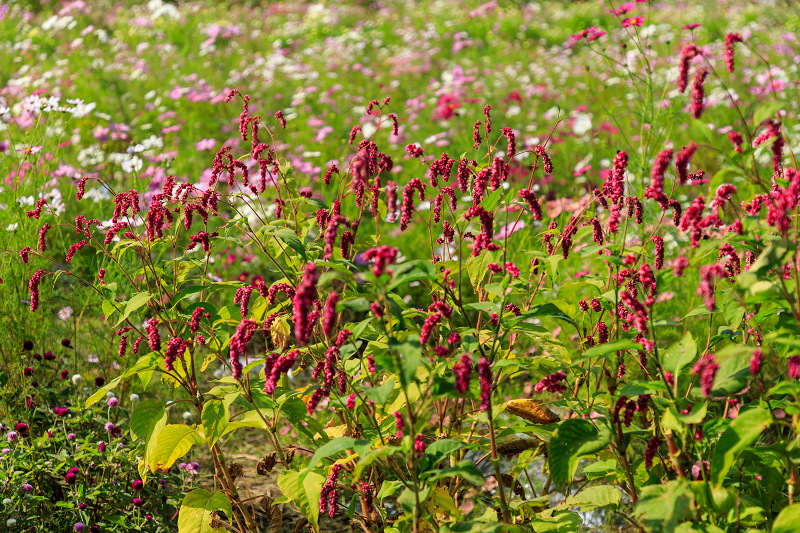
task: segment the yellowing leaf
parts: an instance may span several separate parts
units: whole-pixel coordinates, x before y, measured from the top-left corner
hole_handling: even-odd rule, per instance
[[[519,399],[509,401],[506,405],[506,410],[512,414],[525,419],[535,424],[550,424],[560,421],[560,417],[544,405],[540,401],[529,399]]]

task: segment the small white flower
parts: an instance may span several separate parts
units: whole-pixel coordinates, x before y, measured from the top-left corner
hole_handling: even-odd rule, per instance
[[[68,319],[72,316],[72,310],[71,306],[66,306],[58,311],[57,315],[60,320],[65,321]]]
[[[123,172],[127,173],[131,173],[140,171],[143,166],[143,161],[139,157],[133,156],[122,161],[121,166]]]
[[[2,503],[7,506],[7,505],[11,505],[13,503],[11,499],[7,498],[5,499],[4,499]]]
[[[72,383],[77,386],[78,385],[81,383],[82,383],[82,376],[79,374],[74,374],[71,379]]]
[[[33,206],[35,202],[35,200],[34,196],[20,196],[17,201],[21,208],[22,207],[29,206]]]
[[[10,528],[11,527],[15,526],[17,522],[14,518],[9,518],[6,522],[6,526]]]
[[[573,132],[577,135],[583,135],[592,129],[593,125],[591,116],[587,114],[581,113],[576,116],[573,123]]]
[[[113,391],[107,391],[106,396],[107,398],[111,398],[116,396],[115,395]]]
[[[9,224],[6,228],[6,231],[16,231],[19,225],[17,222]]]
[[[133,402],[138,402],[140,399],[139,395],[134,393],[130,395],[130,401]]]
[[[193,417],[192,413],[188,411],[185,411],[182,416],[185,421],[191,421]]]

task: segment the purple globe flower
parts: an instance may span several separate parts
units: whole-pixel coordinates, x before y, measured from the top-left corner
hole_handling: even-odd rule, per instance
[[[62,339],[61,343],[63,347],[69,347],[71,343],[70,339],[66,338]],[[76,526],[77,528],[77,525]]]
[[[70,433],[67,435],[67,439],[70,440],[74,440],[76,439],[76,435],[74,433]]]
[[[119,405],[119,401],[116,397],[112,397],[107,400],[107,405],[110,407],[116,407]]]
[[[111,432],[114,430],[115,426],[112,422],[108,422],[105,424],[105,428],[107,432]]]
[[[75,532],[79,533],[84,531],[86,527],[84,523],[80,522],[76,522],[78,523],[75,523],[73,528]]]
[[[106,445],[104,442],[100,442],[98,445],[98,451],[102,453],[106,451]]]
[[[18,433],[15,431],[10,431],[7,436],[8,441],[11,442],[15,441],[18,437]]]
[[[65,479],[66,483],[70,484],[74,484],[77,479],[77,474],[74,472],[69,472],[65,475]]]
[[[143,481],[141,480],[135,480],[132,482],[132,486],[133,490],[139,491],[140,490],[143,488]]]
[[[26,492],[30,492],[33,490],[33,486],[27,483],[26,483],[22,485],[22,490],[24,490]]]
[[[143,506],[144,502],[141,498],[136,497],[134,498],[133,499],[133,504],[135,507],[139,507]]]

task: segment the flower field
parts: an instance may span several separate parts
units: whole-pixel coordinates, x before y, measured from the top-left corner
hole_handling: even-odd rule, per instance
[[[797,228],[800,200],[798,76],[800,8],[792,2],[518,1],[136,2],[30,0],[0,4],[0,351],[0,531],[7,532],[505,532],[638,531],[654,532],[789,531],[797,530],[800,399],[800,269]]]

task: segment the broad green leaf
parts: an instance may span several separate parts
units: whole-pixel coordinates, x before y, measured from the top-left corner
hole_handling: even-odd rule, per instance
[[[148,465],[153,473],[161,469],[165,471],[169,469],[176,461],[187,453],[193,445],[198,445],[203,443],[203,437],[193,427],[186,425],[167,425],[158,435],[155,448],[149,458]]]
[[[302,257],[303,261],[307,260],[305,248],[300,240],[294,232],[286,228],[276,229],[274,233],[286,244],[296,251]]]
[[[473,287],[477,288],[482,282],[488,270],[487,266],[493,262],[493,256],[490,251],[486,250],[477,257],[470,257],[466,262],[468,274]]]
[[[115,326],[117,326],[130,316],[130,314],[139,309],[148,303],[152,296],[149,292],[142,292],[136,294],[128,301],[122,314]]]
[[[395,387],[395,378],[392,376],[383,384],[377,387],[365,389],[365,395],[374,402],[377,406],[383,407],[389,399]]]
[[[228,518],[233,516],[230,502],[224,493],[220,492],[212,493],[204,489],[195,489],[186,495],[181,505],[178,520],[178,533],[206,533],[227,531],[224,527],[216,529],[211,528],[212,511],[223,511]]]
[[[793,245],[786,241],[778,240],[768,245],[766,249],[762,252],[748,270],[748,273],[756,274],[763,270],[777,267],[782,264],[783,259],[788,253],[794,249]]]
[[[622,350],[635,350],[642,349],[642,345],[631,340],[625,339],[619,339],[619,340],[597,345],[590,348],[584,353],[582,357],[576,360],[576,362],[580,362],[582,360]]]
[[[800,525],[800,503],[796,503],[786,507],[780,511],[773,524],[772,533],[794,533],[798,531],[798,525]]]
[[[724,431],[719,440],[712,459],[710,480],[714,485],[719,486],[723,483],[725,477],[740,453],[754,442],[760,434],[771,423],[771,416],[769,411],[759,407],[739,413],[738,417],[732,421],[728,429]]]
[[[137,405],[133,411],[130,418],[130,429],[133,436],[137,439],[143,439],[147,441],[157,425],[166,415],[165,408],[163,402],[153,399],[147,399]]]
[[[583,522],[582,518],[578,513],[571,511],[561,511],[553,514],[553,517],[542,516],[532,520],[531,525],[537,533],[576,533],[581,530]],[[482,529],[470,530],[479,533],[486,530]],[[506,531],[506,529],[501,529],[497,531]]]
[[[581,511],[598,507],[609,507],[614,508],[618,507],[621,501],[622,494],[618,488],[610,485],[604,485],[602,486],[593,486],[583,490],[578,493],[567,498],[566,503],[570,506],[580,506]]]
[[[599,429],[586,420],[580,419],[567,419],[560,423],[549,444],[549,467],[553,481],[558,488],[564,488],[571,482],[575,474],[580,458],[601,451],[610,443],[610,435],[607,429],[603,426]]]
[[[758,107],[757,107],[753,114],[753,124],[756,128],[766,119],[774,116],[778,112],[787,108],[787,103],[780,101],[775,102],[773,101],[767,101]]]
[[[461,477],[466,481],[478,486],[484,485],[486,481],[481,471],[475,466],[474,462],[467,460],[458,462],[454,467],[433,471],[433,475],[424,478],[425,483],[432,483],[440,479],[451,477]]]
[[[414,338],[410,338],[402,343],[397,343],[394,339],[390,340],[390,347],[400,355],[400,362],[401,370],[400,374],[401,382],[406,387],[413,382],[422,357],[420,344],[418,339]]]
[[[142,372],[150,372],[157,367],[160,358],[152,354],[148,354],[143,356],[131,367],[121,375],[115,378],[101,387],[86,399],[85,408],[88,408],[95,403],[106,396],[107,392],[114,389],[122,380],[126,378]]]
[[[671,346],[663,353],[663,365],[664,369],[674,374],[676,378],[679,376],[681,369],[693,361],[697,353],[697,345],[690,332],[687,332],[682,339]]]
[[[639,498],[634,511],[640,522],[648,532],[673,532],[678,524],[692,517],[693,511],[694,494],[686,481],[682,479],[669,481],[665,484],[650,485],[642,488],[639,493]]]
[[[282,472],[278,478],[277,483],[282,493],[291,500],[300,511],[316,529],[318,525],[319,521],[319,491],[326,480],[323,476],[315,472],[309,472],[305,476],[299,472],[291,470],[287,470]],[[309,483],[314,483],[320,488],[313,490],[316,494],[316,501],[312,502],[307,493],[305,480],[310,480]]]
[[[222,400],[210,400],[203,406],[202,419],[202,423],[207,443],[213,444],[223,435],[228,424],[229,416],[227,407]]]
[[[336,455],[345,450],[352,450],[355,445],[360,445],[365,443],[368,441],[362,441],[349,437],[339,437],[328,442],[317,449],[306,468],[306,472],[315,467],[323,459]]]
[[[425,455],[429,456],[433,465],[445,457],[465,447],[465,444],[451,439],[441,439],[443,440],[438,440],[431,444],[426,450]]]

